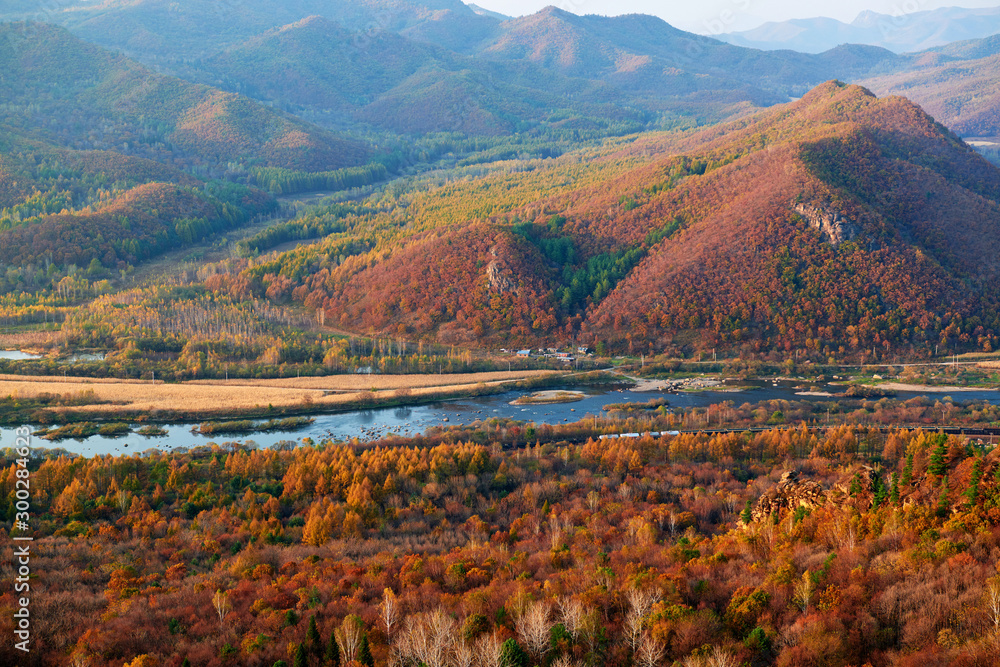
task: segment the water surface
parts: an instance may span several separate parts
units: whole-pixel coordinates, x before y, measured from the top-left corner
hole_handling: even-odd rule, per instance
[[[494,417],[501,417],[539,424],[556,424],[576,421],[588,415],[600,415],[604,406],[612,403],[643,402],[656,398],[667,398],[671,407],[690,408],[730,401],[737,405],[775,399],[820,402],[845,400],[837,397],[799,395],[805,390],[801,382],[758,382],[755,386],[739,391],[714,390],[691,393],[637,392],[629,390],[605,390],[576,387],[587,394],[583,400],[571,403],[511,405],[514,400],[533,392],[521,390],[483,397],[457,399],[416,406],[362,410],[337,414],[317,415],[313,424],[292,432],[259,433],[243,436],[206,436],[190,432],[193,424],[164,425],[167,435],[148,437],[133,434],[118,438],[95,436],[81,440],[72,439],[50,442],[36,438],[32,444],[52,448],[61,448],[87,456],[141,452],[150,448],[169,449],[235,441],[241,442],[252,441],[262,447],[269,447],[283,441],[299,442],[304,438],[346,440],[354,438],[372,440],[391,434],[416,435],[431,427],[469,424]],[[985,400],[1000,404],[1000,389],[956,393],[951,397],[957,402]],[[942,393],[899,392],[895,398],[902,400],[923,395],[931,400],[941,400],[947,395]],[[2,446],[10,446],[14,439],[13,428],[0,429]],[[830,393],[844,391],[841,385],[809,385]]]

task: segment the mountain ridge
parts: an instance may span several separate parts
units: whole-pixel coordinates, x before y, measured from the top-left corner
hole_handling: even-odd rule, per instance
[[[328,319],[349,330],[374,334],[403,330],[443,342],[532,344],[571,338],[621,351],[677,352],[722,347],[746,351],[802,346],[827,354],[860,354],[874,345],[879,356],[898,349],[919,355],[943,339],[994,347],[1000,330],[995,283],[1000,266],[1000,172],[911,102],[897,97],[880,99],[864,88],[829,81],[799,100],[738,121],[677,136],[648,137],[600,159],[608,164],[641,164],[612,170],[595,182],[397,241],[364,262],[323,269],[324,281],[308,281],[311,304],[324,304]]]
[[[986,37],[1000,31],[1000,8],[976,8],[945,7],[897,15],[882,14],[871,10],[862,11],[850,24],[824,17],[767,22],[753,29],[713,35],[719,39],[735,45],[767,50],[790,49],[807,53],[819,53],[842,44],[853,43],[880,46],[898,53],[917,52],[956,41]]]

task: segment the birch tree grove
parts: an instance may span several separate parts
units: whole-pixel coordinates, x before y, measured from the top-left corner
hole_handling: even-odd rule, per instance
[[[448,667],[454,644],[459,640],[457,621],[439,608],[433,611],[415,614],[407,617],[403,630],[397,638],[395,650],[403,663],[416,665],[423,664],[427,667]]]

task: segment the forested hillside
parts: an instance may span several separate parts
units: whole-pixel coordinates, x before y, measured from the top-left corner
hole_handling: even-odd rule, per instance
[[[278,3],[271,0],[244,0],[236,1],[190,0],[180,12],[174,3],[164,0],[111,0],[95,3],[78,0],[70,0],[49,6],[38,6],[32,3],[8,2],[0,6],[0,13],[18,20],[46,21],[66,26],[84,39],[140,57],[169,60],[206,55],[275,27],[291,23],[312,15],[320,15],[343,24],[353,30],[421,31],[429,36],[439,35],[451,43],[481,36],[496,24],[496,20],[478,15],[458,0],[294,0]]]
[[[844,45],[816,54],[749,49],[684,32],[653,16],[580,16],[553,7],[512,19],[450,0],[0,0],[0,421],[31,440],[0,451],[0,635],[26,627],[14,610],[30,607],[30,655],[0,641],[0,667],[910,667],[995,665],[1000,631],[1000,413],[993,389],[1000,378],[1000,172],[960,136],[997,135],[996,38],[902,56],[872,45]],[[133,456],[81,456],[36,445],[87,436]],[[926,102],[873,94],[859,78]],[[30,577],[25,575],[14,549],[30,545]],[[976,391],[964,404],[930,392]],[[266,434],[301,427],[297,442]],[[624,390],[677,392],[636,399]]]
[[[32,627],[37,664],[70,660],[96,667],[263,665],[465,665],[715,665],[991,665],[1000,591],[995,569],[1000,493],[997,457],[959,439],[925,431],[793,428],[750,434],[664,436],[573,444],[563,440],[600,423],[534,428],[492,419],[474,427],[366,449],[329,443],[264,451],[232,444],[131,457],[55,458],[31,463],[34,512]],[[13,517],[17,465],[9,449],[1,482],[4,517]],[[4,664],[24,664],[8,642],[0,650]],[[11,588],[0,594],[0,606],[15,606]],[[0,630],[12,633],[12,614],[3,615]]]
[[[937,345],[993,350],[1000,327],[996,309],[997,252],[1000,245],[1000,172],[915,106],[901,98],[878,99],[862,88],[831,82],[816,89],[801,100],[743,121],[684,135],[648,135],[583,165],[569,157],[527,173],[489,176],[420,195],[402,209],[345,228],[342,238],[366,239],[361,254],[335,257],[328,242],[260,263],[245,274],[254,290],[266,290],[266,273],[293,280],[292,295],[347,330],[433,336],[446,341],[583,341],[631,352],[724,347],[745,350],[805,348],[820,356],[926,354]]]
[[[315,16],[271,31],[205,60],[192,75],[228,89],[236,89],[257,98],[293,105],[308,111],[311,118],[345,127],[362,123],[405,133],[458,132],[470,135],[505,135],[538,127],[559,128],[567,117],[570,127],[616,132],[614,125],[628,123],[633,130],[644,126],[650,115],[624,105],[617,94],[589,80],[573,79],[527,64],[485,62],[385,31],[352,32],[327,19]]]
[[[28,19],[64,25],[81,38],[123,52],[160,71],[239,92],[274,103],[328,127],[363,129],[372,125],[397,132],[459,131],[469,134],[510,134],[558,124],[600,131],[604,136],[622,134],[622,120],[634,129],[720,121],[799,96],[820,82],[833,78],[849,80],[895,65],[892,52],[860,46],[844,46],[819,55],[751,50],[675,29],[657,17],[638,15],[618,17],[578,16],[552,6],[530,16],[507,20],[478,14],[461,2],[390,1],[336,2],[255,0],[233,4],[195,0],[178,12],[166,0],[114,1],[97,4],[73,3],[34,13],[18,5],[0,7],[0,19]]]
[[[238,226],[275,208],[274,201],[262,192],[219,179],[250,181],[248,168],[324,172],[361,163],[369,153],[362,143],[347,140],[240,96],[153,73],[137,63],[81,41],[63,29],[45,25],[20,23],[0,25],[0,83],[4,96],[0,124],[0,262],[21,275],[8,280],[9,286],[32,291],[79,269],[89,269],[91,278],[111,277],[140,262]]]
[[[113,148],[118,152],[161,160],[188,167],[200,166],[217,170],[228,162],[321,170],[358,164],[366,155],[363,147],[242,97],[157,74],[127,59],[81,41],[65,30],[41,24],[0,24],[0,82],[5,92],[5,103],[0,120],[20,135],[72,148]]]
[[[971,137],[1000,137],[1000,86],[997,76],[1000,71],[1000,45],[995,37],[955,45],[949,49],[936,50],[925,55],[921,66],[868,79],[864,83],[880,94],[903,95],[917,103],[940,122],[962,136]]]

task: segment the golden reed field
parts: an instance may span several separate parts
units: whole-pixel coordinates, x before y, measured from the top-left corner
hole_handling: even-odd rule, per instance
[[[557,371],[536,370],[526,371],[433,375],[347,375],[259,380],[204,380],[170,384],[152,381],[44,376],[35,377],[0,375],[0,396],[31,398],[44,394],[79,396],[86,391],[88,401],[75,401],[86,405],[50,408],[54,411],[81,411],[119,415],[135,413],[181,412],[190,414],[251,411],[268,407],[281,408],[350,406],[359,402],[397,399],[403,396],[458,395],[471,392],[481,386],[523,381],[553,374]]]

